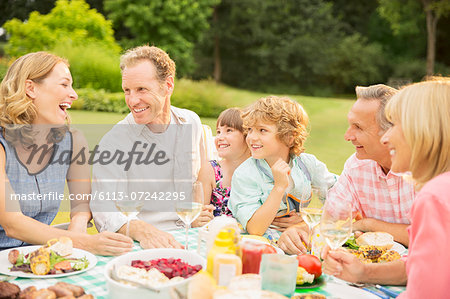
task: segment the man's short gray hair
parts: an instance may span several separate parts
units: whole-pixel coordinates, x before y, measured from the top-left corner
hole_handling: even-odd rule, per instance
[[[135,65],[143,61],[147,60],[153,63],[156,69],[157,79],[161,82],[165,81],[167,77],[171,76],[175,78],[176,67],[174,62],[165,51],[157,47],[145,45],[141,46],[127,50],[120,58],[120,68],[122,72],[126,67],[130,67]]]
[[[376,84],[378,85],[373,85],[366,87],[360,86],[356,86],[355,90],[356,90],[357,99],[372,100],[378,100],[380,104],[377,113],[376,119],[382,131],[383,132],[387,131],[392,125],[387,119],[384,112],[387,103],[393,95],[394,95],[399,91],[396,89],[383,84]]]

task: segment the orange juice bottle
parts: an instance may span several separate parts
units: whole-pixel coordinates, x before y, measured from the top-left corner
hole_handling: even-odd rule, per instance
[[[220,230],[215,239],[213,245],[209,251],[207,257],[207,271],[213,276],[214,264],[214,259],[216,255],[221,254],[236,254],[237,249],[235,244],[234,239],[235,234],[234,229],[229,228]]]

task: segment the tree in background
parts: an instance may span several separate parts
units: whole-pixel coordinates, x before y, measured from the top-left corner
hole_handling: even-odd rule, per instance
[[[123,24],[128,30],[131,37],[122,41],[124,46],[128,47],[148,44],[157,46],[167,51],[176,62],[178,73],[182,76],[188,74],[195,66],[192,53],[194,45],[199,39],[204,31],[209,28],[208,19],[213,11],[213,6],[221,0],[186,0],[182,1],[176,0],[137,0],[131,2],[127,0],[104,0],[104,8],[108,13],[108,17],[113,21],[115,27]]]
[[[198,45],[196,49],[196,58],[201,66],[195,74],[195,78],[207,77],[214,73],[217,79],[217,62],[221,61],[221,81],[233,86],[270,91],[275,87],[285,92],[316,91],[331,93],[333,90],[342,91],[356,83],[360,84],[381,80],[380,71],[383,68],[381,46],[369,44],[366,38],[359,34],[349,34],[344,30],[343,23],[333,15],[333,3],[321,0],[294,0],[272,1],[248,0],[244,1],[234,0],[223,0],[216,8],[217,16],[213,19],[211,28]]]
[[[449,14],[450,12],[450,0],[379,0],[379,11],[381,15],[389,21],[394,32],[394,33],[399,34],[406,32],[416,32],[418,31],[425,16],[427,32],[427,54],[426,73],[429,77],[434,74],[434,71],[436,48],[437,24],[440,18]]]
[[[3,26],[10,36],[7,46],[4,48],[7,54],[13,56],[19,56],[29,52],[45,50],[50,50],[59,44],[64,43],[70,43],[74,45],[81,45],[95,43],[102,46],[111,51],[119,52],[120,48],[116,43],[114,39],[112,27],[112,22],[107,20],[99,13],[94,9],[89,9],[89,5],[84,0],[58,0],[55,7],[47,14],[43,15],[36,11],[32,12],[27,21],[23,22],[15,18],[6,22]]]

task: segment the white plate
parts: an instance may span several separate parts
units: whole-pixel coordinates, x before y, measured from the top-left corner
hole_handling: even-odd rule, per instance
[[[97,262],[97,258],[92,254],[86,251],[77,248],[73,248],[73,253],[68,257],[75,258],[79,258],[86,257],[89,262],[89,266],[85,269],[78,271],[71,272],[67,273],[56,274],[50,275],[36,275],[32,273],[27,273],[20,271],[11,271],[12,264],[8,260],[8,255],[11,250],[17,249],[21,253],[25,254],[25,255],[38,249],[43,246],[26,246],[0,251],[0,273],[11,276],[15,276],[25,278],[53,278],[69,276],[78,274],[86,271],[95,267]]]
[[[367,291],[354,287],[349,286],[344,284],[336,284],[338,283],[327,282],[326,284],[325,291],[332,295],[329,297],[338,298],[346,298],[351,299],[355,298],[362,299],[377,299],[381,298]]]
[[[251,238],[247,238],[246,235],[242,235],[242,240],[247,242],[251,242],[261,244],[267,244],[271,246],[276,250],[278,254],[285,254],[283,250],[282,250],[278,247],[274,246],[267,242],[265,242],[261,240]]]
[[[397,242],[394,242],[394,244],[392,248],[391,249],[397,252],[401,255],[403,255],[407,253],[407,249],[401,244]]]

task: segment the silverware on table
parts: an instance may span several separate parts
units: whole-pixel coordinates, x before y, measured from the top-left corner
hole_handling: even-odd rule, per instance
[[[396,298],[399,294],[396,292],[388,289],[382,286],[377,284],[361,283],[353,283],[347,282],[348,285],[360,288],[376,295],[381,298],[385,298],[388,299],[392,297],[392,298]],[[369,289],[369,287],[373,287],[377,289],[379,292]]]

